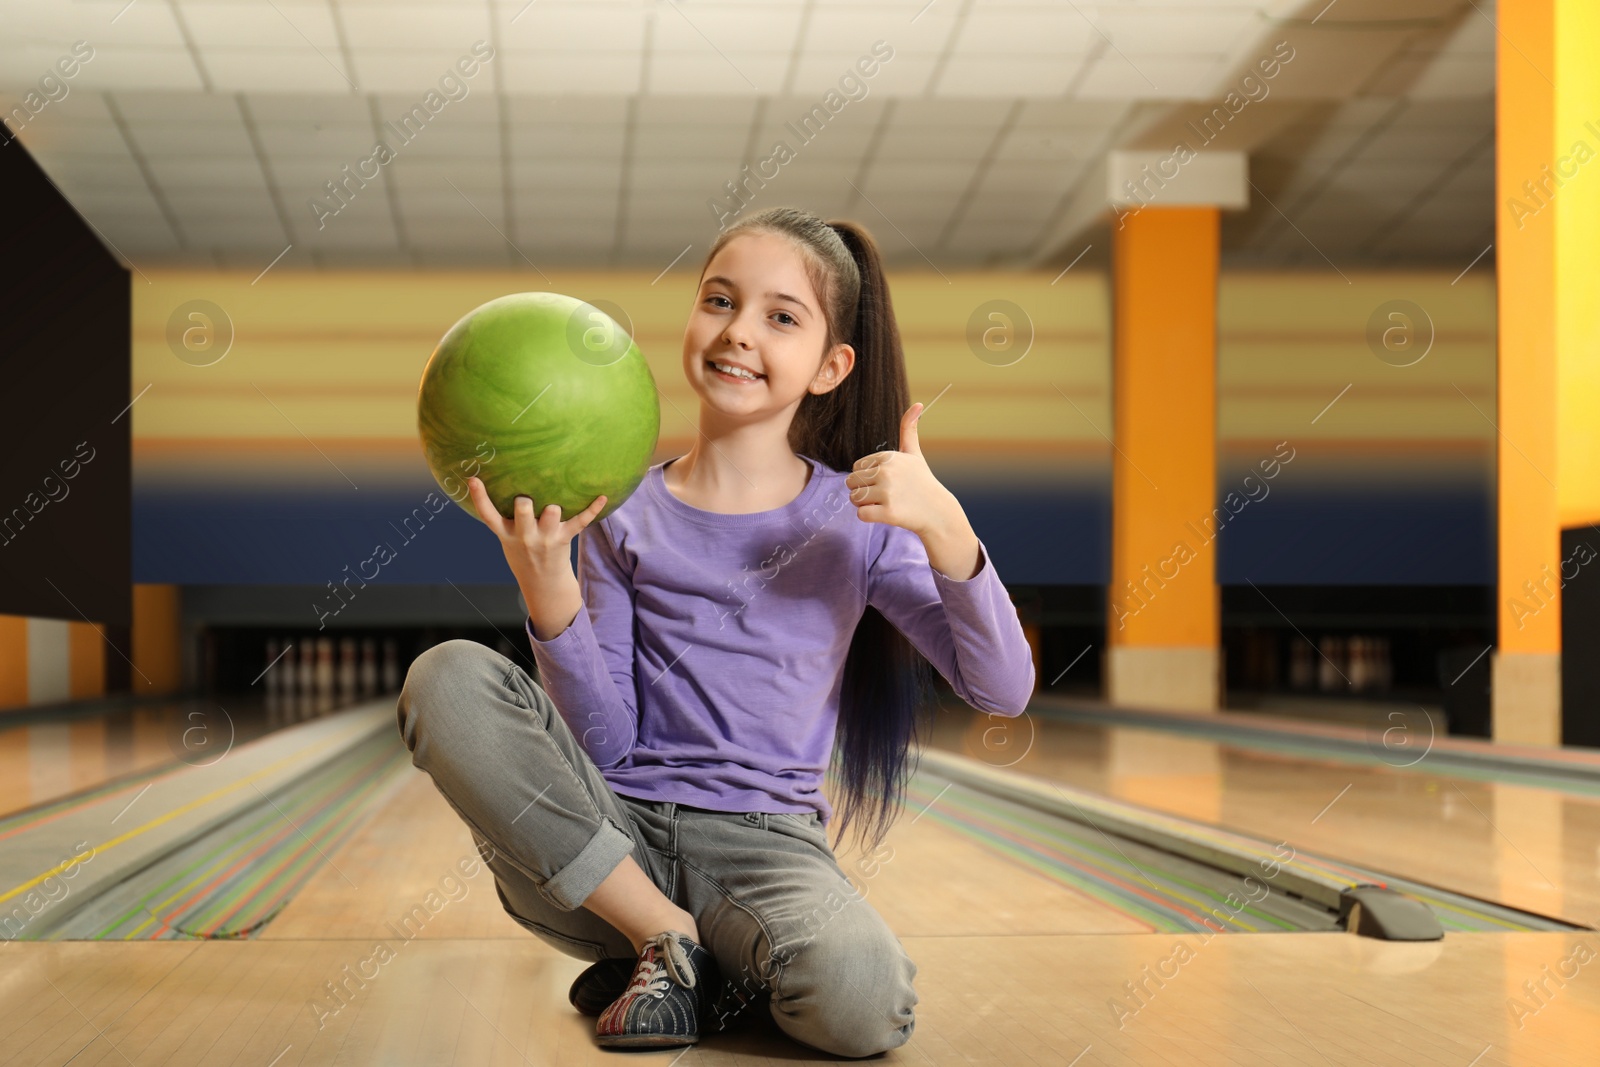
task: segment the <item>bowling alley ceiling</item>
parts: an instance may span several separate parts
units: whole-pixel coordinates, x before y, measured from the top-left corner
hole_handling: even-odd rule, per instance
[[[0,8],[0,97],[8,127],[103,238],[130,266],[466,268],[584,267],[665,270],[693,247],[703,252],[736,205],[728,184],[743,180],[750,209],[786,202],[867,223],[895,265],[907,269],[1064,266],[1105,233],[1078,210],[1111,149],[1170,149],[1174,132],[1215,113],[1228,125],[1218,144],[1248,153],[1249,207],[1223,215],[1226,262],[1262,266],[1465,265],[1493,241],[1494,0],[1172,0],[1130,2],[964,0],[703,2],[699,0],[467,0],[419,4],[381,0],[20,0]]]

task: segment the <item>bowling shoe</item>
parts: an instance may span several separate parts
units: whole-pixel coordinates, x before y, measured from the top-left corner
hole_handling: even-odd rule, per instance
[[[569,991],[569,1001],[576,1010],[583,1014],[597,1017],[614,1001],[621,996],[629,984],[636,961],[630,957],[606,958],[592,964],[577,976]],[[768,989],[741,989],[725,977],[709,1018],[701,1018],[701,1033],[730,1030],[757,1015],[771,1001]]]
[[[714,997],[721,987],[718,967],[710,952],[686,936],[675,931],[664,931],[646,941],[627,985],[622,994],[603,1011],[596,1023],[597,1044],[609,1048],[659,1048],[694,1044],[700,1037],[701,1019],[711,1019]]]
[[[576,977],[569,991],[569,1003],[582,1014],[597,1017],[624,992],[629,983],[637,961],[632,957],[603,959],[591,965]]]

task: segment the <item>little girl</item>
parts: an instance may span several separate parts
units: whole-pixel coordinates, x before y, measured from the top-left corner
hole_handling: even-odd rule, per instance
[[[723,232],[709,253],[683,340],[683,372],[700,399],[697,441],[685,455],[653,466],[625,505],[591,527],[606,498],[563,522],[559,507],[517,497],[511,520],[497,513],[479,479],[469,483],[477,514],[496,534],[529,607],[527,628],[540,682],[483,644],[457,639],[430,648],[411,666],[397,708],[404,741],[489,857],[501,902],[514,920],[563,953],[593,961],[568,994],[576,1009],[597,1016],[597,1042],[610,1048],[689,1045],[764,998],[775,1024],[797,1041],[832,1054],[861,1057],[901,1046],[912,1034],[915,966],[892,931],[841,871],[825,831],[834,813],[821,785],[835,751],[843,804],[835,845],[854,819],[858,837],[875,849],[897,814],[933,666],[972,708],[1007,717],[1022,713],[1035,685],[1032,658],[1012,602],[955,497],[933,476],[919,448],[901,344],[878,250],[864,229],[785,207],[754,213]]]

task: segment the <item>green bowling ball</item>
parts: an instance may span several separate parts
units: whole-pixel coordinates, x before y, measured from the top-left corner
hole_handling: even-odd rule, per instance
[[[612,513],[636,490],[649,466],[658,438],[660,411],[654,378],[636,343],[609,314],[576,298],[546,291],[509,294],[481,305],[458,320],[441,339],[424,368],[419,389],[418,429],[428,467],[439,485],[457,504],[476,518],[466,479],[479,476],[499,513],[511,518],[516,495],[531,496],[537,513],[552,503],[560,505],[563,520],[570,519],[603,493],[608,499],[595,521]]]

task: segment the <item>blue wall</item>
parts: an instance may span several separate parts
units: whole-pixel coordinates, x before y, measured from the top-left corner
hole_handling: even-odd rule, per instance
[[[433,486],[326,490],[135,489],[133,505],[133,573],[135,582],[195,584],[325,584],[359,572],[380,542],[392,548],[395,558],[379,567],[376,583],[509,583],[510,575],[494,536],[453,503],[434,515],[422,503]],[[1244,507],[1217,535],[1220,584],[1491,584],[1494,579],[1494,529],[1492,499],[1482,491],[1459,487],[1403,490],[1395,487],[1350,489],[1280,486],[1270,497]],[[1109,574],[1110,494],[1092,487],[1041,492],[952,485],[1008,584],[1104,585]]]

